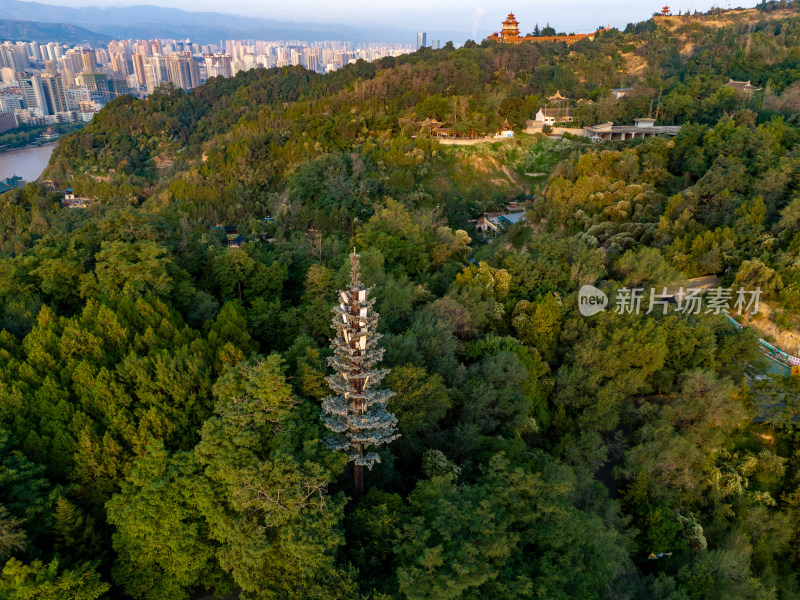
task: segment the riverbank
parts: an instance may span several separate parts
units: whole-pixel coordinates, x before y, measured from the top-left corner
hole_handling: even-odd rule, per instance
[[[4,148],[8,150],[17,149],[25,149],[51,143],[49,140],[42,140],[41,136],[49,130],[53,131],[60,136],[74,132],[81,129],[86,126],[86,122],[75,122],[73,123],[60,123],[44,126],[23,125],[13,129],[8,130],[0,134],[0,148]]]
[[[24,181],[36,181],[41,175],[49,163],[50,157],[58,142],[50,142],[45,144],[11,149],[0,153],[0,180],[19,175]]]
[[[37,143],[33,143],[27,144],[23,146],[0,146],[0,154],[21,150],[26,150],[28,149],[51,145],[55,145],[57,143],[57,139],[55,140],[50,140],[45,142]]]

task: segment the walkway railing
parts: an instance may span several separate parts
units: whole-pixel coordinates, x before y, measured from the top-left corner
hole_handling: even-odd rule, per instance
[[[788,366],[800,366],[800,359],[783,351],[761,338],[757,339],[763,351],[771,357],[783,363]],[[743,329],[743,326],[729,315],[726,315],[729,321],[738,329]]]

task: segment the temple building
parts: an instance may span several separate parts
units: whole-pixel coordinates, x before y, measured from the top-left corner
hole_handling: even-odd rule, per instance
[[[500,37],[504,39],[509,38],[519,38],[520,36],[519,24],[515,17],[513,13],[509,13],[508,17],[502,24],[502,28],[500,33]]]
[[[722,87],[729,87],[734,89],[738,94],[745,95],[750,95],[754,92],[763,90],[762,88],[752,85],[750,81],[734,81],[733,79],[729,79],[729,81]]]
[[[655,119],[649,118],[637,118],[633,126],[627,125],[619,126],[609,122],[591,126],[584,127],[584,135],[588,136],[594,142],[601,142],[605,140],[621,141],[660,136],[677,136],[681,129],[681,126],[659,126],[655,125]]]
[[[545,125],[550,125],[550,126],[561,123],[569,123],[573,122],[573,110],[571,107],[557,108],[540,108],[535,117],[535,121],[540,122]]]
[[[516,19],[513,13],[509,13],[507,19],[503,21],[501,31],[492,34],[487,38],[502,43],[546,42],[564,42],[568,44],[574,43],[583,39],[593,39],[596,34],[607,29],[602,29],[589,34],[564,35],[560,36],[520,36],[519,23]]]

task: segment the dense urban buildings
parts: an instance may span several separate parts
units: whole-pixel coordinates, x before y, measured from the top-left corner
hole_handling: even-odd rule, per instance
[[[153,40],[114,40],[104,48],[72,47],[56,42],[42,43],[17,41],[0,43],[0,133],[24,124],[45,125],[89,120],[108,101],[122,94],[145,96],[160,86],[169,85],[186,90],[192,89],[214,76],[231,77],[244,70],[300,65],[320,73],[329,72],[360,59],[371,61],[414,51],[413,45],[381,43],[363,44],[335,41],[304,42],[300,41],[229,40],[215,44],[196,44],[188,40],[157,39]],[[421,45],[426,45],[424,33]]]

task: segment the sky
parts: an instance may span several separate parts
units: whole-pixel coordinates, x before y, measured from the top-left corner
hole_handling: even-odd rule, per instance
[[[627,23],[645,20],[664,5],[657,2],[632,2],[628,0],[566,0],[536,3],[510,0],[500,3],[483,0],[392,0],[303,0],[297,3],[281,0],[144,0],[37,0],[45,3],[75,7],[155,4],[193,11],[211,11],[260,17],[284,21],[346,24],[359,27],[377,26],[427,31],[459,31],[478,40],[497,30],[508,13],[514,11],[523,34],[532,30],[537,23],[542,27],[548,23],[560,32],[588,32],[609,24],[622,29]],[[714,6],[729,7],[741,6],[752,7],[756,1],[729,3],[725,0],[715,2],[704,0],[675,0],[670,6],[673,12],[692,10],[704,11]]]

